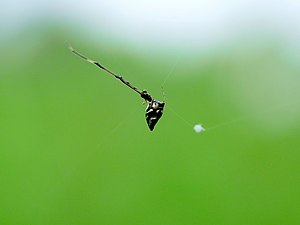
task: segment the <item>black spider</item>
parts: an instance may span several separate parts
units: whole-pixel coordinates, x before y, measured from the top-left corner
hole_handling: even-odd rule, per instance
[[[95,65],[113,76],[118,79],[127,86],[133,90],[140,94],[140,95],[148,104],[146,110],[146,115],[145,113],[147,123],[150,130],[153,131],[154,128],[160,118],[161,118],[165,104],[166,103],[155,100],[146,90],[141,90],[134,86],[120,75],[116,74],[105,67],[99,63],[90,59],[78,52],[71,46],[69,44],[69,48],[71,52],[83,59]]]

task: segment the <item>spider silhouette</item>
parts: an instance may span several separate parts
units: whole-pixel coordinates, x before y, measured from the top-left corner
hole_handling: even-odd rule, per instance
[[[94,61],[83,55],[77,51],[70,45],[67,42],[69,50],[73,53],[86,61],[95,65],[109,74],[113,76],[119,80],[124,84],[136,92],[140,94],[141,98],[143,98],[146,102],[148,104],[146,109],[145,118],[146,116],[146,121],[150,130],[153,131],[154,128],[157,123],[161,117],[163,113],[164,105],[165,107],[165,102],[163,102],[156,100],[145,90],[141,90],[136,87],[133,85],[128,81],[121,76],[115,73],[108,69],[98,62]]]

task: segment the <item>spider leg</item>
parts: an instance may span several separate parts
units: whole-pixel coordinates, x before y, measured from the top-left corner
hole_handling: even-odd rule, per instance
[[[143,91],[139,89],[133,85],[131,83],[121,76],[113,72],[102,65],[98,62],[91,59],[90,59],[77,51],[69,44],[67,43],[69,50],[73,53],[86,61],[95,65],[101,69],[105,71],[121,81],[124,84],[141,95],[142,95]]]

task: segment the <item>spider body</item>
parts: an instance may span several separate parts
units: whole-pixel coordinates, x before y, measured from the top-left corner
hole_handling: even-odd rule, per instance
[[[163,111],[165,104],[164,102],[161,102],[153,99],[152,101],[148,103],[148,105],[146,109],[146,115],[145,113],[147,123],[150,130],[153,131],[154,128],[156,124],[161,117],[163,113]]]

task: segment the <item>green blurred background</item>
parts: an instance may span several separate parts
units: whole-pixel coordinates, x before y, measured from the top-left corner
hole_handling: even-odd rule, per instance
[[[76,224],[131,225],[229,225],[259,225],[300,224],[299,206],[300,202],[300,98],[299,30],[299,4],[295,1],[268,4],[268,1],[249,1],[244,4],[233,1],[224,2],[216,1],[155,1],[151,2],[125,1],[65,1],[41,2],[30,0],[1,3],[0,63],[0,225]],[[77,50],[122,75],[139,88],[146,89],[157,99],[163,100],[162,84],[167,98],[165,112],[153,133],[149,131],[144,116],[145,105],[137,94],[94,66],[71,54],[64,43],[69,40]],[[195,123],[203,124],[207,131],[197,134],[192,130]]]

